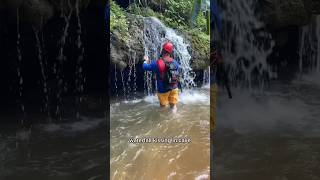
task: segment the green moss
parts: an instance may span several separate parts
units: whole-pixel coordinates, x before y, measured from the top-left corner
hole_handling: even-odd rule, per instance
[[[126,37],[130,36],[128,34],[128,21],[126,16],[126,12],[112,0],[110,0],[110,28],[111,32],[113,32],[118,31],[122,36]]]
[[[210,49],[210,36],[207,34],[197,29],[194,29],[187,32],[191,40],[192,48],[197,51],[204,55],[207,54],[209,57]]]

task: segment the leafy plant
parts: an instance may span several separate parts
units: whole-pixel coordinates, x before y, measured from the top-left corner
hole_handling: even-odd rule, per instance
[[[112,0],[110,0],[110,28],[111,32],[114,32],[116,30],[121,34],[127,36],[128,26],[128,22],[125,13],[125,11]]]

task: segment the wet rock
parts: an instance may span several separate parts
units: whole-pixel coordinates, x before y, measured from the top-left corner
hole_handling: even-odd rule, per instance
[[[143,18],[138,16],[128,15],[129,27],[128,32],[128,36],[124,36],[116,30],[110,34],[110,46],[111,52],[110,50],[111,63],[116,65],[118,69],[123,69],[129,64],[133,62],[133,58],[135,58],[135,62],[136,64],[142,61],[143,61],[144,52],[143,41],[143,29],[144,25],[143,22]]]
[[[320,14],[320,1],[318,0],[304,0],[304,2],[305,6],[310,13],[316,14]]]
[[[79,11],[83,9],[89,4],[90,0],[73,0],[69,1],[65,0],[0,0],[0,10],[6,9],[10,18],[8,19],[14,22],[16,20],[17,10],[19,10],[19,17],[20,21],[24,23],[28,23],[36,27],[40,27],[46,23],[49,19],[55,15],[60,14],[65,11],[70,11],[70,9],[75,9],[76,2],[78,2]]]
[[[302,26],[307,24],[310,22],[312,15],[316,14],[320,14],[320,1],[318,0],[286,0],[288,1],[280,0],[263,0],[262,3],[262,7],[263,11],[262,15],[267,24],[273,28],[281,28],[289,26]]]
[[[210,64],[210,48],[209,41],[209,39],[207,43],[200,42],[202,41],[196,38],[197,37],[186,36],[186,37],[190,43],[190,47],[191,46],[189,51],[192,58],[191,61],[191,66],[193,69],[194,70],[202,70],[207,69]]]
[[[53,16],[53,8],[49,2],[45,1],[34,0],[31,0],[27,1],[23,1],[23,2],[19,8],[21,20],[26,23],[29,23],[38,26],[38,27],[43,25],[48,20]]]
[[[280,0],[264,0],[263,3],[263,8],[264,10],[263,17],[268,25],[274,28],[280,28],[288,26],[299,26],[304,25],[308,23],[311,17],[311,14],[307,9],[303,0],[290,0],[286,1]]]

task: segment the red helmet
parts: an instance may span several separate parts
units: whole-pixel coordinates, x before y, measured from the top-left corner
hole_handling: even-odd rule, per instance
[[[164,50],[169,53],[172,53],[174,48],[173,44],[171,42],[167,42],[163,44],[163,50]]]

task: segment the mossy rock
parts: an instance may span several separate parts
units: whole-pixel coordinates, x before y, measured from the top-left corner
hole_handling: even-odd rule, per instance
[[[116,29],[114,29],[111,33],[110,39],[111,47],[111,62],[112,64],[116,64],[118,69],[124,69],[129,64],[133,62],[133,58],[135,58],[135,62],[136,64],[142,61],[143,59],[144,54],[143,39],[143,17],[141,16],[137,16],[129,14],[126,15],[126,16],[128,23],[128,35],[124,36]]]
[[[210,43],[209,36],[204,34],[200,32],[196,33],[197,32],[186,32],[186,39],[190,42],[191,48],[190,53],[192,57],[191,64],[191,65],[194,70],[198,70],[207,69],[207,68],[210,64]]]

